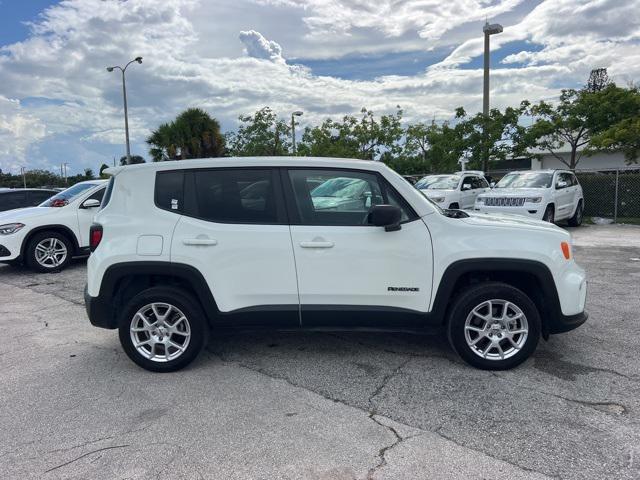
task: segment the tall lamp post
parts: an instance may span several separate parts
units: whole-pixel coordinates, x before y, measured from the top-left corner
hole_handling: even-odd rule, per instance
[[[292,148],[293,154],[295,157],[296,153],[296,146],[295,125],[295,117],[298,116],[298,117],[303,115],[303,111],[294,111],[291,116],[291,120],[292,140]]]
[[[125,126],[126,144],[126,163],[131,164],[130,145],[129,136],[128,121],[127,100],[126,91],[125,76],[125,72],[128,66],[136,61],[140,65],[142,62],[142,57],[139,56],[132,60],[127,63],[124,68],[119,66],[115,66],[107,67],[107,71],[111,72],[115,69],[120,69],[122,76],[122,84],[123,90],[124,108]]]
[[[484,36],[484,74],[483,97],[483,115],[486,121],[489,115],[489,102],[490,80],[490,36],[496,34],[503,33],[503,26],[499,24],[489,24],[487,21],[483,28]],[[486,124],[483,128],[483,169],[486,173],[488,169],[489,153],[487,142]]]

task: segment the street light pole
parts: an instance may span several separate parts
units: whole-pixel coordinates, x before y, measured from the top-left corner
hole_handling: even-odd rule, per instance
[[[294,111],[291,116],[291,120],[292,140],[292,150],[294,157],[296,154],[296,146],[295,127],[295,117],[298,116],[302,116],[304,112],[300,111]]]
[[[21,166],[20,169],[21,169],[21,173],[23,178],[23,186],[25,190],[26,188],[26,177],[25,173],[26,169],[24,166]]]
[[[483,95],[483,113],[485,124],[489,116],[490,73],[490,36],[496,34],[503,33],[503,26],[499,24],[489,24],[487,21],[483,28],[484,36],[484,72]],[[488,170],[489,152],[487,141],[486,123],[483,127],[483,169],[485,172]]]
[[[126,163],[127,165],[131,164],[130,143],[129,137],[128,116],[128,111],[126,89],[125,72],[128,66],[132,63],[136,62],[140,64],[142,63],[142,57],[136,57],[135,59],[130,61],[126,64],[124,68],[117,66],[107,67],[107,71],[111,72],[115,69],[121,70],[123,94],[124,106],[125,132],[126,142]]]

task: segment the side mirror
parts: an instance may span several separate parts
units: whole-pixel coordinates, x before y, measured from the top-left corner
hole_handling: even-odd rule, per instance
[[[99,207],[101,204],[100,200],[94,199],[87,199],[81,204],[80,208],[87,209]]]
[[[562,189],[567,187],[568,185],[569,184],[565,181],[561,180],[556,183],[556,189]]]
[[[467,183],[464,183],[462,186],[461,190],[463,191],[470,190],[471,188],[471,184]]]
[[[369,210],[368,219],[369,223],[375,226],[383,226],[387,232],[392,231],[396,231],[401,229],[400,223],[402,215],[400,208],[392,205],[375,205]]]

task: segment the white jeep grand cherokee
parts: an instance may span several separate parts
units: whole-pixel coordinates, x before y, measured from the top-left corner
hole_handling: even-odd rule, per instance
[[[473,209],[477,196],[489,191],[490,187],[488,182],[481,171],[466,171],[453,174],[448,174],[428,175],[416,182],[415,187],[419,190],[426,196],[443,208],[450,209]]]
[[[380,162],[341,159],[265,157],[206,159],[116,167],[90,234],[91,246],[85,302],[91,324],[117,330],[126,355],[139,365],[152,371],[174,371],[190,363],[204,346],[209,333],[225,329],[367,329],[424,332],[444,329],[452,346],[467,363],[483,369],[508,369],[521,363],[534,352],[539,338],[577,328],[588,318],[584,310],[587,285],[584,272],[573,260],[569,233],[542,221],[490,216],[438,208],[402,178]],[[350,188],[331,188],[332,195],[349,195],[329,206],[323,185],[335,178]],[[359,201],[353,201],[352,190],[360,192]]]
[[[479,195],[476,200],[474,210],[487,213],[501,213],[516,214],[553,223],[562,220],[567,220],[570,226],[578,226],[582,223],[584,207],[584,201],[582,189],[574,173],[568,170],[541,170],[537,171],[515,171],[508,174],[500,180],[490,192]]]

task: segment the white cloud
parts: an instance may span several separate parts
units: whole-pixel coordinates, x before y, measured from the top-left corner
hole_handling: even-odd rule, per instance
[[[96,163],[124,154],[121,86],[119,74],[105,72],[105,66],[143,55],[143,65],[133,64],[127,72],[131,137],[135,153],[147,154],[144,140],[151,130],[188,106],[204,107],[228,128],[235,127],[237,116],[268,105],[285,117],[295,108],[306,111],[302,122],[318,122],[326,117],[358,112],[363,105],[381,114],[403,106],[408,120],[446,119],[460,104],[470,111],[481,109],[482,71],[463,67],[482,52],[481,27],[485,16],[511,15],[503,34],[492,37],[493,52],[516,41],[530,42],[524,52],[515,52],[504,59],[504,66],[492,72],[492,106],[516,104],[524,97],[534,100],[556,96],[560,87],[583,84],[591,67],[607,66],[615,79],[638,79],[640,68],[637,36],[640,31],[640,1],[602,0],[548,0],[536,6],[520,1],[452,0],[445,2],[433,0],[382,1],[376,4],[360,0],[267,0],[226,3],[190,0],[130,0],[123,2],[95,0],[68,0],[47,10],[33,26],[32,36],[21,42],[0,48],[0,83],[5,97],[0,97],[0,168],[14,163],[19,157],[33,167],[59,162],[59,156],[72,154],[71,164],[96,168]],[[362,82],[312,74],[311,70],[285,62],[283,48],[289,58],[325,58],[358,51],[392,52],[448,44],[454,47],[446,59],[412,76],[386,76]],[[55,101],[34,105],[18,99],[44,97]]]
[[[241,31],[239,35],[239,39],[245,46],[245,53],[252,58],[265,59],[276,62],[284,63],[284,59],[282,55],[282,49],[280,45],[274,41],[269,41],[260,33],[253,30]]]

